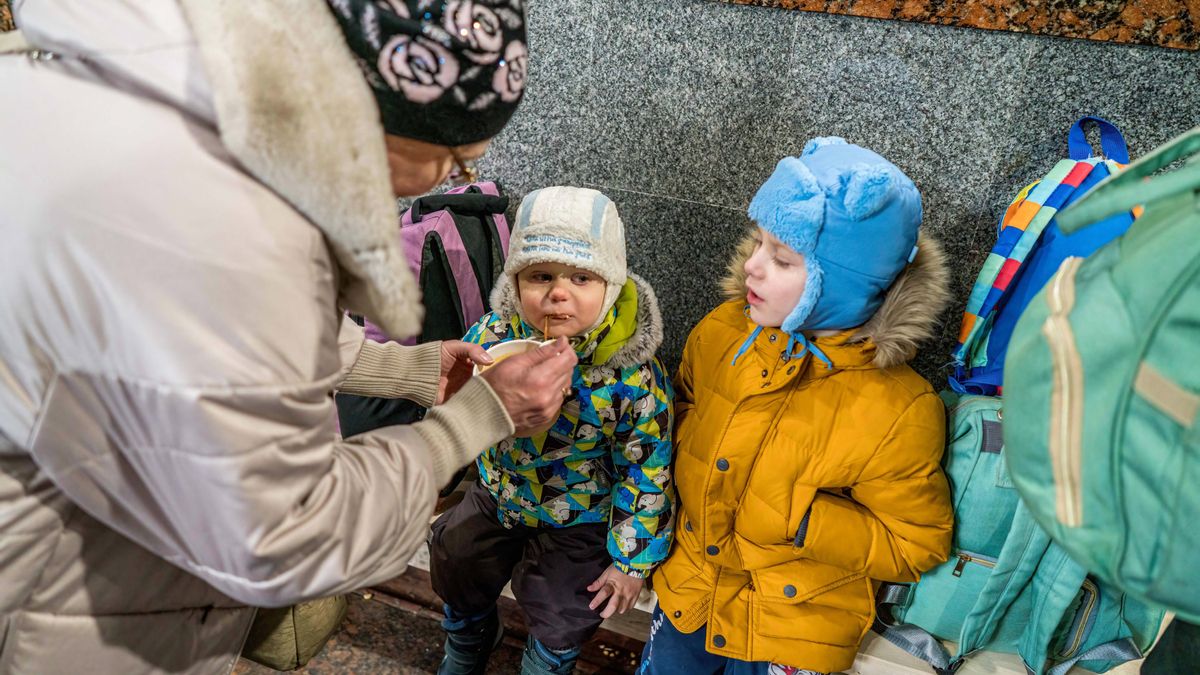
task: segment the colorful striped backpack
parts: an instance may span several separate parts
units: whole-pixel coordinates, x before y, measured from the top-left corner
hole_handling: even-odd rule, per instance
[[[944,466],[951,485],[956,520],[950,561],[925,573],[916,584],[884,584],[879,597],[880,613],[874,629],[890,641],[931,664],[938,673],[953,673],[973,654],[982,650],[1018,653],[1030,673],[1060,675],[1078,664],[1098,673],[1140,656],[1155,636],[1163,615],[1095,580],[1048,537],[1022,502],[1006,469],[1001,388],[1004,347],[1011,332],[1000,334],[1009,313],[1019,314],[1035,291],[1044,281],[1039,265],[1054,265],[1053,258],[1100,247],[1102,236],[1122,233],[1134,217],[1127,210],[1087,238],[1077,238],[1058,231],[1055,219],[1058,210],[1076,199],[1128,159],[1121,133],[1105,121],[1085,118],[1074,125],[1069,136],[1072,158],[1060,161],[1046,177],[1022,190],[1004,214],[996,244],[981,270],[967,305],[950,390],[942,393],[948,407],[948,435]],[[1082,124],[1090,119],[1100,124],[1102,145],[1109,159],[1091,158]],[[958,643],[954,654],[941,641]]]
[[[1125,142],[1119,130],[1109,122],[1096,117],[1083,117],[1072,126],[1068,135],[1070,158],[1059,161],[1045,177],[1021,190],[1009,206],[1001,220],[996,243],[980,271],[965,308],[959,337],[953,353],[954,372],[950,379],[950,387],[960,394],[998,395],[1001,391],[1005,353],[1017,320],[1032,298],[1045,284],[1067,257],[1085,257],[1127,230],[1136,215],[1130,210],[1116,214],[1083,231],[1066,235],[1057,225],[1056,214],[1104,179],[1120,170],[1129,160]],[[1083,126],[1090,121],[1099,127],[1103,158],[1093,157]]]

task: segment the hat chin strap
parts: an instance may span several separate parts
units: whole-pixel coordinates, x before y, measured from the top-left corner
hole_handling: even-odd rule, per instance
[[[589,335],[602,324],[616,302],[623,287],[623,283],[619,285],[606,281],[606,287],[604,303],[591,326],[586,329],[583,333],[584,336]]]
[[[830,359],[800,331],[796,331],[789,334],[789,339],[784,354],[784,361],[800,357],[807,351],[824,363],[828,370],[833,367]],[[737,362],[751,347],[763,330],[763,326],[758,325],[737,351],[730,365],[735,366]],[[800,351],[795,351],[798,344]]]

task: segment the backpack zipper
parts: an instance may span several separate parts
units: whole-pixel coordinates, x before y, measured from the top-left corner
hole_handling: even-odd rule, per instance
[[[1056,517],[1064,526],[1077,527],[1082,523],[1081,465],[1081,442],[1083,410],[1083,376],[1082,365],[1069,317],[1075,303],[1075,276],[1084,258],[1069,257],[1063,263],[1047,289],[1046,299],[1050,312],[1042,327],[1042,332],[1049,344],[1053,371],[1049,441],[1049,447],[1056,498]]]
[[[994,568],[996,564],[995,560],[990,559],[966,552],[961,551],[956,554],[958,561],[952,573],[953,577],[961,577],[964,568],[967,563],[976,563],[990,568]]]
[[[1084,604],[1077,614],[1077,618],[1074,632],[1070,645],[1066,651],[1060,653],[1060,658],[1065,659],[1072,657],[1079,649],[1085,636],[1085,632],[1090,622],[1091,616],[1097,604],[1098,596],[1098,588],[1090,578],[1085,578],[1082,587],[1085,595]]]

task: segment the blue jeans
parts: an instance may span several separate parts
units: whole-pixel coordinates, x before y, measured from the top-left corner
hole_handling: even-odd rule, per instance
[[[813,671],[767,662],[747,662],[708,653],[705,648],[706,640],[706,627],[702,627],[693,633],[685,634],[677,630],[665,616],[660,608],[656,607],[652,616],[651,632],[644,649],[637,675],[677,675],[682,672],[691,675],[821,675]]]

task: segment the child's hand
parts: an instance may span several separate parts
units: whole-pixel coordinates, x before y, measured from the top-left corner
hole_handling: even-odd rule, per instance
[[[441,404],[456,393],[472,376],[475,365],[490,365],[493,360],[480,345],[454,340],[448,340],[441,343],[441,355],[439,385],[436,404]]]
[[[644,579],[625,574],[611,564],[603,574],[588,586],[587,591],[597,592],[589,606],[594,611],[608,599],[608,603],[600,615],[604,620],[610,617],[615,613],[625,613],[634,606],[644,583]]]

